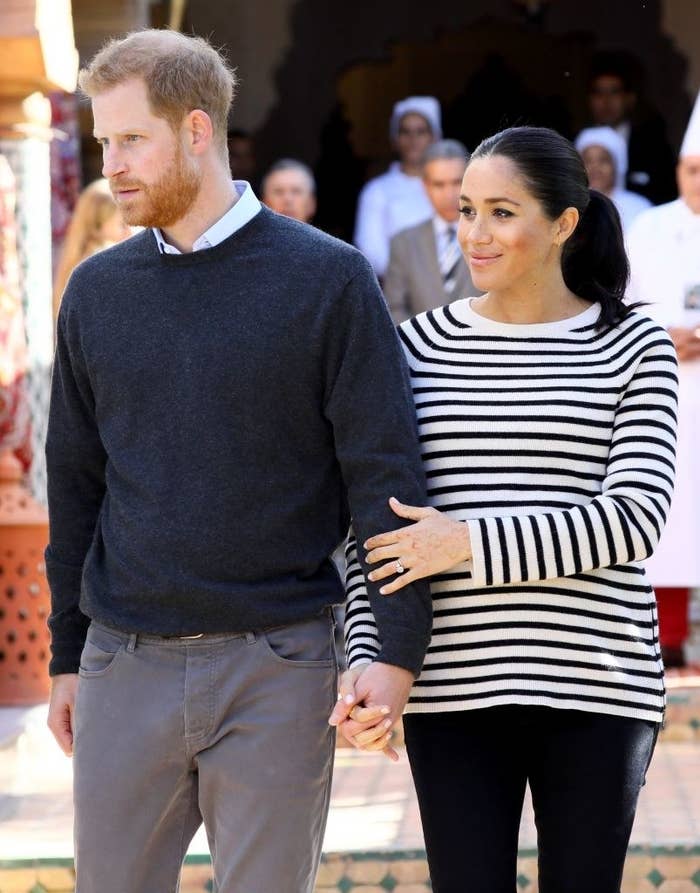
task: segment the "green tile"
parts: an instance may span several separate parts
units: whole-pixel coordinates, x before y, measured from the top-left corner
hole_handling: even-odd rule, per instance
[[[690,879],[691,881],[695,886],[700,888],[700,870],[698,870],[692,875]]]
[[[660,873],[657,868],[653,868],[646,876],[652,885],[658,888],[665,881],[665,876]]]
[[[46,889],[42,884],[38,883],[36,883],[31,889],[28,893],[47,893]]]
[[[697,730],[700,726],[700,718],[696,717],[694,717],[690,719],[689,724],[694,730]]]
[[[397,881],[391,874],[387,874],[380,884],[382,888],[388,891],[393,891],[397,885]]]
[[[517,886],[521,889],[525,889],[531,885],[531,880],[521,873],[517,876],[516,880],[517,882]]]
[[[353,886],[352,882],[348,877],[343,877],[338,883],[338,889],[343,893],[349,893]]]

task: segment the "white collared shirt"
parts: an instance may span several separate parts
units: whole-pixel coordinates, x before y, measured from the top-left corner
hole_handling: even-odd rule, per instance
[[[223,241],[245,225],[261,210],[261,204],[247,181],[234,180],[233,184],[239,197],[237,202],[227,212],[199,237],[194,242],[192,248],[193,252],[213,247]],[[168,254],[181,254],[178,248],[166,242],[159,228],[153,228],[152,231],[156,239],[160,252]]]
[[[438,255],[446,245],[448,238],[448,227],[456,232],[458,227],[458,219],[448,222],[438,214],[434,214],[432,219],[435,236]]]

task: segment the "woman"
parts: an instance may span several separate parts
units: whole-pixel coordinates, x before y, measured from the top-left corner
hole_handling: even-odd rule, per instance
[[[573,146],[551,130],[525,127],[508,129],[484,141],[472,155],[463,180],[458,238],[482,297],[463,299],[403,323],[399,329],[411,372],[430,500],[428,509],[391,502],[398,517],[416,522],[370,539],[365,545],[370,576],[390,596],[417,578],[432,576],[435,628],[422,673],[413,688],[404,722],[407,748],[418,796],[434,893],[465,893],[496,893],[515,890],[518,831],[526,783],[530,785],[538,830],[540,893],[618,893],[639,790],[652,753],[665,703],[655,600],[640,563],[655,547],[669,507],[673,481],[677,376],[673,344],[660,327],[622,303],[628,270],[618,215],[608,199],[588,187],[585,170]],[[346,635],[350,669],[342,690],[348,693],[364,662],[377,655],[378,642],[361,568],[351,542]],[[386,713],[374,710],[371,723],[343,722],[345,734],[370,750],[386,748]]]
[[[80,262],[89,256],[129,237],[133,231],[123,220],[112,195],[106,179],[98,179],[89,184],[81,193],[75,208],[65,239],[55,276],[53,297],[54,317],[56,319],[64,289],[73,270]]]
[[[378,277],[384,277],[388,266],[391,238],[400,230],[422,222],[433,216],[433,209],[424,187],[422,176],[423,155],[430,145],[442,137],[440,104],[433,96],[411,96],[394,104],[390,122],[390,137],[399,159],[391,164],[387,171],[366,183],[359,196],[353,241],[371,263]]]
[[[612,127],[591,127],[581,131],[575,141],[576,148],[582,157],[591,188],[595,189],[603,193],[613,201],[619,213],[624,231],[628,229],[635,217],[641,212],[651,207],[651,202],[645,197],[625,189],[628,160],[627,146],[625,141]]]

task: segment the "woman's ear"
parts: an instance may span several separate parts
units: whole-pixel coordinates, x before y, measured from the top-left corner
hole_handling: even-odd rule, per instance
[[[568,207],[562,213],[555,223],[555,233],[554,244],[561,247],[573,233],[577,226],[580,218],[578,210],[574,207]]]

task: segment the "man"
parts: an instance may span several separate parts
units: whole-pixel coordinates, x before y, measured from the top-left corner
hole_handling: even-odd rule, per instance
[[[650,579],[655,586],[674,589],[700,586],[700,551],[697,547],[700,525],[700,472],[697,457],[700,444],[700,98],[699,94],[681,147],[677,170],[679,196],[676,200],[640,214],[629,230],[628,244],[631,272],[630,299],[650,302],[642,310],[667,327],[676,347],[679,361],[680,394],[679,399],[679,436],[676,467],[677,484],[666,530],[659,547],[647,564]],[[687,624],[687,592],[680,607],[682,626]],[[659,590],[661,611],[665,610],[665,599],[678,598],[678,593],[666,596]],[[670,653],[671,662],[678,663],[680,655]]]
[[[390,125],[390,138],[400,160],[393,163],[387,172],[369,181],[360,193],[353,241],[369,260],[378,276],[383,278],[388,264],[390,240],[398,231],[428,219],[433,212],[422,182],[422,159],[429,145],[442,137],[440,106],[433,96],[412,96],[394,104]]]
[[[397,324],[421,312],[446,304],[457,298],[476,294],[468,269],[457,241],[460,189],[468,157],[467,149],[458,141],[444,140],[434,143],[425,153],[423,165],[423,183],[433,209],[432,219],[399,232],[391,241],[389,263],[383,285],[384,295],[393,318]]]
[[[92,100],[95,135],[103,150],[103,169],[127,223],[148,227],[128,241],[86,260],[71,276],[60,311],[47,448],[51,534],[46,563],[52,591],[52,691],[48,723],[66,754],[74,750],[77,893],[146,893],[175,890],[188,842],[203,820],[209,837],[219,893],[311,893],[328,805],[333,742],[326,718],[336,696],[330,605],[341,600],[341,583],[328,557],[344,533],[350,514],[363,537],[392,523],[388,495],[425,500],[413,411],[400,347],[371,270],[359,251],[261,207],[248,184],[229,180],[225,130],[235,76],[206,41],[168,31],[145,30],[107,44],[80,75],[81,88]],[[390,722],[396,722],[427,647],[431,615],[428,589],[416,586],[400,602],[373,595],[385,645],[359,681],[364,704],[388,704]]]
[[[273,164],[262,180],[262,200],[271,210],[308,224],[316,213],[316,185],[311,169],[302,162],[292,159],[281,159]]]
[[[227,141],[229,157],[229,166],[233,179],[246,181],[255,186],[256,182],[256,165],[255,144],[252,136],[245,130],[235,128],[228,131],[227,136]]]
[[[635,82],[632,63],[622,55],[614,53],[601,53],[594,60],[589,84],[588,101],[593,126],[608,126],[616,130],[625,141],[628,153],[628,168],[626,176],[626,185],[628,189],[646,197],[654,204],[671,200],[675,196],[674,169],[674,158],[665,133],[665,124],[659,115],[643,107]]]

